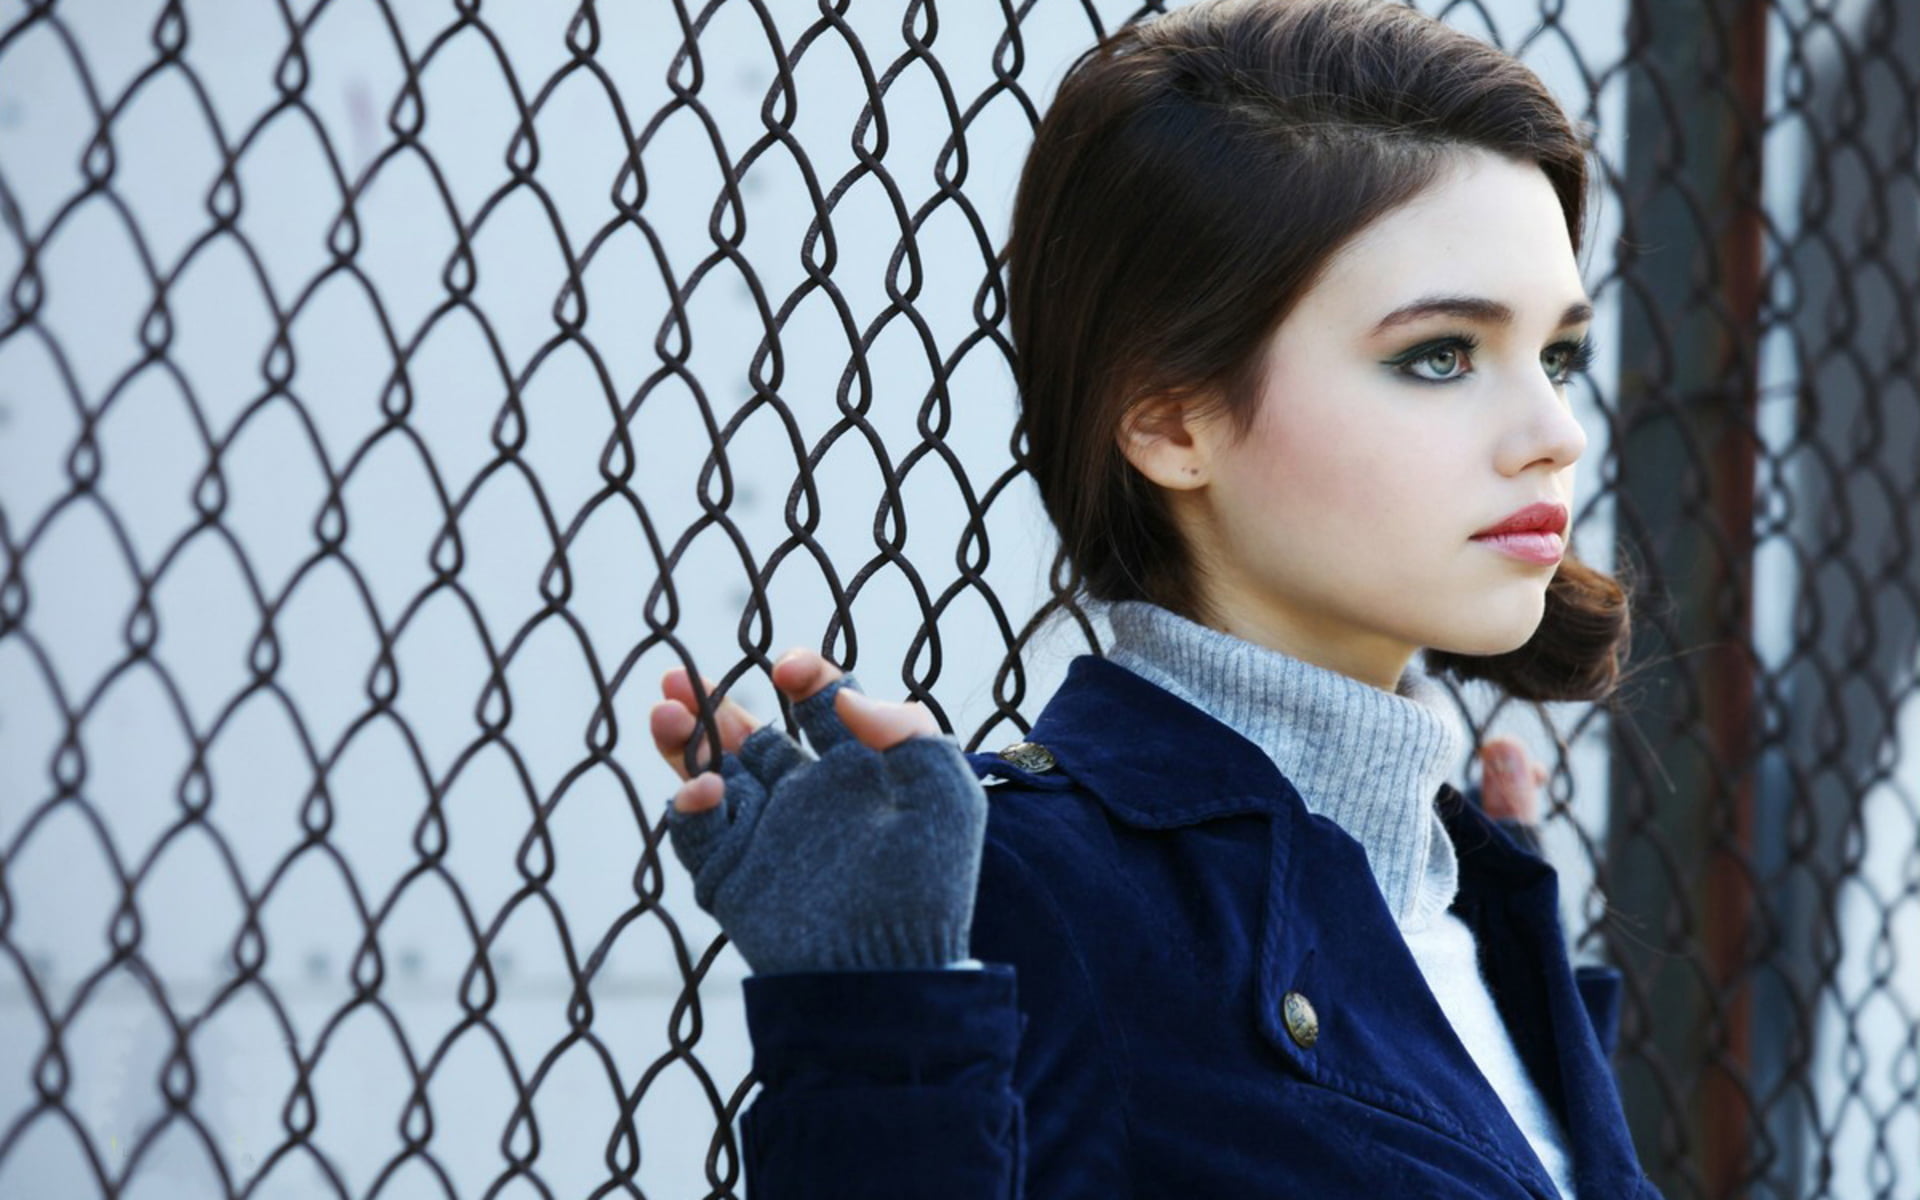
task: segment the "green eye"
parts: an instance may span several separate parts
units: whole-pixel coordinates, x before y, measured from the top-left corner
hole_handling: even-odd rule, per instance
[[[1583,338],[1578,341],[1561,342],[1547,348],[1541,356],[1541,362],[1548,375],[1556,385],[1565,384],[1574,376],[1586,371],[1592,366],[1594,350],[1591,338]]]
[[[1465,338],[1454,336],[1418,345],[1389,361],[1390,365],[1406,376],[1425,382],[1449,382],[1462,378],[1471,372],[1471,354],[1475,347],[1474,343]]]
[[[1416,364],[1431,369],[1425,376],[1431,378],[1452,378],[1461,366],[1463,356],[1456,347],[1447,347],[1432,351],[1418,360]]]

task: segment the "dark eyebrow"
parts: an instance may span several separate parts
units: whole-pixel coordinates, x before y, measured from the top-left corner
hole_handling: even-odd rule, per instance
[[[1466,296],[1434,296],[1420,299],[1391,311],[1377,324],[1373,332],[1377,334],[1390,328],[1432,316],[1451,316],[1480,323],[1502,325],[1511,324],[1514,318],[1513,310],[1505,304],[1485,298]],[[1561,316],[1559,327],[1570,326],[1592,320],[1595,311],[1590,303],[1582,301],[1570,304]]]
[[[1590,302],[1581,301],[1570,304],[1563,313],[1558,327],[1565,327],[1590,322],[1594,316],[1594,308]]]

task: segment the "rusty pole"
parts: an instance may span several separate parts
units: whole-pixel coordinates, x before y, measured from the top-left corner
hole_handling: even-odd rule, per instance
[[[1630,74],[1621,277],[1624,308],[1617,488],[1623,543],[1641,575],[1634,663],[1649,664],[1627,695],[1628,715],[1616,721],[1607,897],[1628,924],[1610,934],[1610,949],[1630,977],[1620,1064],[1622,1088],[1643,1163],[1668,1196],[1736,1197],[1746,1192],[1753,1163],[1752,997],[1747,985],[1755,895],[1748,867],[1753,853],[1755,664],[1752,614],[1758,349],[1764,266],[1762,160],[1768,0],[1705,0],[1684,4],[1635,0],[1629,27]]]

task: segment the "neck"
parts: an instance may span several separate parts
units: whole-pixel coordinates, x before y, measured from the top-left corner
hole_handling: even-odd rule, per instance
[[[1246,574],[1242,556],[1225,553],[1213,537],[1218,522],[1190,511],[1176,518],[1202,569],[1197,572],[1205,593],[1198,598],[1197,622],[1217,631],[1388,692],[1395,692],[1420,647],[1401,639],[1369,631],[1298,606],[1282,612],[1269,603],[1266,589]],[[1204,496],[1184,494],[1189,506],[1204,503]]]
[[[1296,625],[1242,619],[1208,622],[1216,631],[1385,692],[1396,692],[1411,668],[1413,649],[1374,639],[1341,641],[1329,631],[1302,630]]]

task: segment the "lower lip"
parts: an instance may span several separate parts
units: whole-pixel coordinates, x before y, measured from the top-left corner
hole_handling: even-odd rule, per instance
[[[1531,532],[1476,538],[1472,540],[1520,560],[1541,565],[1556,565],[1564,555],[1564,541],[1560,535],[1548,532]]]

